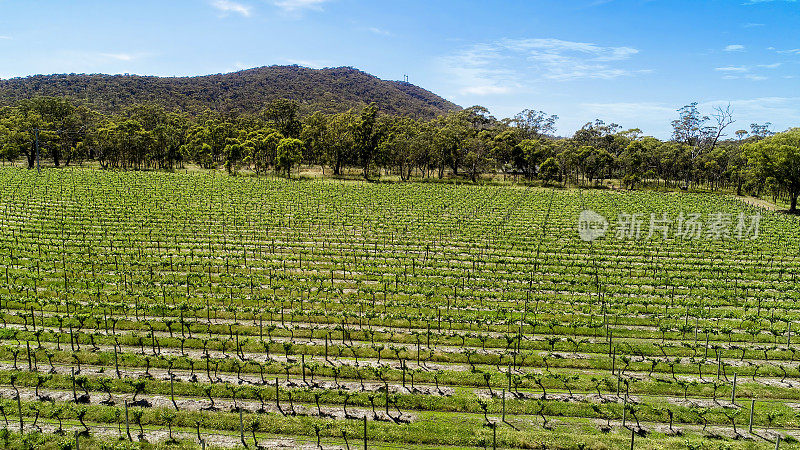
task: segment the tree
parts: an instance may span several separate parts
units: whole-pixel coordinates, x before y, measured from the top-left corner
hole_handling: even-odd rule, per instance
[[[363,175],[365,179],[369,179],[369,168],[375,156],[381,140],[381,134],[377,119],[377,106],[373,103],[362,110],[360,117],[355,128],[354,138],[356,152],[360,160],[363,171]]]
[[[553,134],[556,129],[555,124],[559,117],[556,115],[549,115],[542,111],[526,109],[514,116],[511,122],[520,132],[522,139],[538,139],[544,136]]]
[[[755,137],[758,141],[759,140],[776,134],[768,129],[773,125],[769,122],[763,124],[759,124],[755,123],[750,124],[751,131],[751,135]]]
[[[706,124],[710,117],[701,115],[697,105],[697,101],[684,106],[678,110],[679,118],[672,121],[673,133],[673,140],[686,144],[694,148],[699,148],[707,133]]]
[[[788,194],[790,201],[790,213],[797,213],[797,199],[800,194],[800,128],[794,128],[786,132],[769,137],[755,143],[746,144],[746,148],[752,155],[750,159],[754,163],[756,172],[763,181],[772,176],[781,188]]]
[[[277,147],[284,136],[277,132],[268,128],[249,133],[247,139],[244,144],[245,148],[245,162],[253,167],[254,171],[258,174],[265,172],[271,166],[275,164],[277,153]]]
[[[245,151],[244,145],[237,139],[231,139],[224,149],[225,159],[225,168],[229,174],[235,172],[238,164],[242,159],[244,157]]]
[[[302,140],[291,138],[283,138],[280,142],[277,148],[276,169],[279,170],[285,170],[287,178],[290,178],[291,170],[295,165],[299,164],[302,158],[302,151],[304,144]]]
[[[577,156],[580,168],[586,178],[591,182],[597,178],[602,178],[603,173],[613,164],[613,157],[609,152],[604,149],[600,149],[590,146],[582,146],[578,151]]]
[[[305,118],[303,129],[300,137],[305,143],[305,149],[303,153],[304,157],[309,163],[318,162],[322,165],[325,149],[327,144],[329,131],[327,118],[322,112],[317,111]]]
[[[274,127],[278,132],[287,137],[298,138],[302,130],[302,124],[298,118],[299,107],[296,101],[285,99],[278,99],[269,103],[262,112],[264,119]]]
[[[456,113],[452,113],[437,118],[433,126],[435,130],[434,139],[434,147],[433,161],[438,169],[438,178],[443,178],[445,166],[449,164],[453,171],[453,175],[458,175],[458,168],[461,163],[462,157],[462,144],[468,132],[466,124],[461,120],[463,116]]]
[[[0,112],[0,158],[12,162],[22,154],[25,140],[23,135],[16,129],[14,120],[10,118],[3,118],[3,116]]]
[[[491,145],[491,134],[486,131],[482,131],[475,136],[470,138],[464,143],[467,150],[464,160],[464,164],[472,182],[476,182],[477,176],[486,171],[492,162],[490,153]]]
[[[711,117],[702,115],[697,106],[697,101],[678,109],[679,118],[672,121],[673,133],[673,139],[677,142],[687,145],[690,149],[690,162],[693,170],[697,158],[705,152],[714,150],[727,127],[733,123],[732,112],[729,104],[725,107],[718,106],[714,108],[715,112]],[[687,188],[691,180],[691,168],[686,174],[685,184]],[[715,125],[706,125],[712,118]]]
[[[37,130],[47,128],[42,116],[32,109],[24,110],[17,108],[5,108],[2,117],[4,133],[4,152],[8,155],[16,153],[24,155],[27,161],[27,166],[30,170],[35,167],[37,156],[37,150],[41,153],[41,148],[37,149],[37,145],[42,145],[48,136],[47,134],[37,133]]]
[[[541,139],[526,139],[520,142],[518,148],[519,157],[518,162],[530,178],[536,175],[539,166],[547,159],[553,155],[553,148],[552,141],[548,139],[543,138]]]
[[[549,182],[553,181],[557,179],[560,171],[560,167],[558,161],[553,157],[549,157],[542,163],[539,169],[539,175],[545,182]]]
[[[45,150],[52,159],[55,166],[59,168],[63,156],[70,153],[80,139],[79,134],[83,131],[80,126],[80,120],[77,114],[77,109],[69,99],[65,97],[38,96],[20,101],[17,109],[21,115],[32,120],[32,128],[39,129],[39,148],[40,155]],[[48,136],[43,140],[43,134]]]
[[[213,168],[218,166],[226,154],[225,147],[230,144],[229,139],[236,137],[234,123],[222,120],[209,111],[201,115],[197,120],[197,124],[187,129],[185,142],[180,148],[185,157],[199,164],[205,168]]]
[[[334,175],[341,175],[341,170],[342,166],[353,159],[348,157],[355,144],[355,140],[356,118],[352,111],[344,113],[335,114],[328,117],[328,121],[325,133],[323,136],[324,148],[323,156],[328,163],[333,167]]]
[[[384,165],[388,167],[396,167],[402,180],[404,181],[410,178],[414,164],[418,142],[417,138],[419,134],[418,126],[415,120],[407,118],[399,118],[390,122],[386,128],[386,133],[379,146],[379,158]]]
[[[615,123],[606,124],[603,120],[597,119],[593,122],[588,122],[580,129],[575,132],[572,139],[575,143],[581,146],[590,146],[603,149],[617,156],[627,145],[630,140],[627,136],[629,132],[620,133],[622,127]]]

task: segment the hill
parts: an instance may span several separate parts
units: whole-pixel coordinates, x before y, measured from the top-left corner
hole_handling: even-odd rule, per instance
[[[0,105],[11,105],[22,99],[37,95],[68,96],[84,101],[94,109],[107,113],[118,112],[135,103],[150,102],[160,103],[171,109],[183,110],[193,114],[209,109],[233,114],[258,111],[267,102],[280,98],[292,99],[300,103],[303,114],[313,111],[339,112],[373,102],[377,103],[382,112],[421,118],[429,118],[460,107],[429,91],[409,83],[383,80],[362,71],[348,67],[313,69],[293,65],[260,67],[231,73],[189,77],[166,77],[131,75],[73,74],[39,75],[0,81]]]

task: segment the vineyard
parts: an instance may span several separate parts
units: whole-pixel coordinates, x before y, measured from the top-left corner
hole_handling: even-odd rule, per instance
[[[29,171],[4,167],[0,175],[0,441],[5,447],[80,448],[205,447],[406,448],[800,448],[800,262],[798,219],[718,195],[410,183],[392,184],[237,177],[209,173],[181,174],[71,170]],[[683,213],[740,215],[761,214],[758,238],[686,239],[645,235],[650,215],[676,217]],[[612,233],[588,243],[579,237],[576,221],[586,208],[613,219],[622,212],[644,214],[642,239],[620,239]]]

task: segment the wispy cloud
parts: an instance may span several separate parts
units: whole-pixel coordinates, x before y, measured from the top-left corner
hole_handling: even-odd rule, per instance
[[[0,40],[11,40],[12,38],[12,37],[5,35],[0,35]]]
[[[568,41],[556,39],[503,39],[492,43],[475,44],[454,54],[442,58],[440,62],[447,75],[460,85],[459,92],[463,94],[485,95],[511,93],[537,80],[548,80],[565,81],[581,79],[611,79],[646,72],[641,70],[631,70],[619,64],[637,54],[639,50],[629,47],[611,47],[591,43]]]
[[[760,23],[747,23],[742,26],[745,28],[752,28],[761,27],[765,25],[766,24]]]
[[[727,52],[736,52],[745,50],[745,46],[740,44],[731,44],[726,46],[723,50]]]
[[[112,60],[129,62],[141,57],[141,55],[134,54],[128,53],[98,53],[97,55],[102,58],[106,58]]]
[[[273,0],[272,3],[286,12],[291,13],[296,13],[305,10],[322,10],[323,4],[331,0]]]
[[[220,11],[224,14],[233,13],[238,14],[244,17],[249,17],[251,14],[252,8],[246,5],[229,0],[214,0],[210,2],[211,6],[212,6]]]
[[[582,109],[594,115],[601,114],[621,119],[632,120],[642,116],[663,115],[674,114],[677,108],[662,103],[652,102],[619,102],[615,103],[584,103],[580,105]]]
[[[364,30],[377,35],[386,36],[391,36],[393,35],[390,31],[386,30],[376,27],[369,27]]]
[[[745,65],[716,67],[714,70],[725,73],[722,79],[745,79],[753,81],[762,81],[768,79],[768,77],[762,74],[752,73],[754,69],[775,69],[781,66],[781,63],[772,63],[770,64],[760,64],[751,66]]]
[[[715,68],[716,71],[727,72],[746,72],[750,69],[749,68],[745,66],[727,66],[723,67],[719,67]]]
[[[761,75],[753,74],[747,73],[749,74],[737,75],[726,75],[721,78],[731,80],[738,79],[744,79],[754,81],[763,81],[768,79],[768,77]]]
[[[309,60],[291,59],[287,59],[286,62],[290,64],[297,65],[309,68],[315,69],[319,69],[327,67],[331,67],[332,65],[331,61],[323,60]]]
[[[56,65],[66,71],[75,72],[87,72],[97,70],[107,73],[116,73],[133,72],[130,65],[139,62],[139,61],[152,55],[151,53],[141,52],[113,52],[91,51],[65,51],[56,56],[50,58],[50,62],[56,63]]]

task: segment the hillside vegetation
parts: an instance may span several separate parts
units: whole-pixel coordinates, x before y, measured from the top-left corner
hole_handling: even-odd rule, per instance
[[[342,112],[374,102],[385,113],[422,118],[430,118],[448,111],[460,109],[458,106],[424,89],[408,83],[383,80],[351,67],[312,69],[294,65],[262,67],[231,73],[191,77],[165,77],[130,75],[80,74],[39,75],[0,81],[0,105],[10,106],[22,100],[36,96],[68,96],[83,101],[93,109],[106,113],[117,113],[134,104],[149,103],[161,103],[169,109],[198,113],[208,109],[232,114],[257,112],[268,102],[283,98],[297,101],[305,114],[313,111]]]

